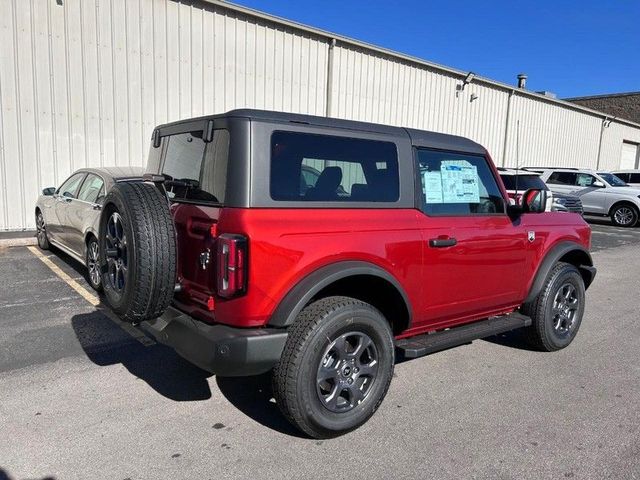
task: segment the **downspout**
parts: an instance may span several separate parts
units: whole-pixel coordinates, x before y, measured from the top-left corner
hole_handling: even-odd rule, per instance
[[[334,53],[334,48],[336,44],[336,39],[332,38],[329,43],[328,57],[327,74],[326,97],[326,116],[329,117],[332,115],[332,100],[333,94],[332,90],[333,80]]]
[[[510,115],[511,111],[512,98],[516,90],[512,89],[509,92],[506,115],[504,136],[503,151],[501,166],[505,168],[508,142],[509,132]],[[518,167],[518,165],[515,166]]]
[[[599,141],[597,157],[596,166],[596,171],[600,169],[600,166],[601,154],[603,138],[605,126],[609,120],[607,116],[605,116],[602,120]]]

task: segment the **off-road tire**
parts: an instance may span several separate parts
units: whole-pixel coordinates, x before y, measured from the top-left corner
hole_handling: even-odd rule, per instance
[[[541,351],[555,351],[565,348],[573,341],[580,327],[585,307],[585,290],[584,281],[578,269],[573,265],[563,262],[558,262],[552,269],[546,278],[543,288],[536,298],[522,306],[521,312],[532,319],[532,325],[524,329],[525,337],[531,346]],[[560,292],[563,288],[567,291],[574,291],[577,304],[570,328],[565,333],[554,327],[557,321],[561,327],[564,320],[556,320],[564,318],[558,314],[561,309],[554,310],[556,306],[556,299],[558,295],[563,296]]]
[[[274,369],[272,379],[275,399],[285,417],[301,431],[314,438],[331,438],[353,430],[367,421],[375,412],[385,397],[393,374],[394,364],[394,347],[392,333],[388,322],[376,308],[359,300],[347,297],[334,296],[315,301],[302,310],[289,330],[288,338],[281,359]],[[318,369],[333,341],[351,333],[364,334],[375,345],[378,367],[365,398],[345,412],[333,412],[323,404],[317,389]]]
[[[37,230],[36,235],[39,248],[43,250],[47,250],[50,249],[50,243],[49,243],[43,216],[42,212],[37,208],[36,215],[36,224]]]
[[[162,315],[172,300],[176,279],[176,244],[175,231],[166,196],[154,184],[141,182],[123,182],[116,184],[106,196],[100,222],[100,232],[99,237],[102,283],[106,300],[112,310],[124,320],[133,323],[139,323]],[[123,252],[126,259],[126,270],[122,289],[118,289],[112,280],[109,268],[108,255],[113,260],[113,250]],[[119,218],[124,236],[120,249],[108,248],[108,223],[115,218]]]
[[[630,204],[623,203],[615,206],[611,211],[610,217],[612,224],[619,227],[628,228],[634,227],[638,222],[639,215],[638,210],[636,207]]]

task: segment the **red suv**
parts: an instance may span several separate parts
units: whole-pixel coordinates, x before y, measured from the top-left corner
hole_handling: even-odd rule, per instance
[[[509,330],[523,328],[532,344],[546,352],[565,348],[579,330],[585,306],[585,290],[596,275],[589,250],[591,228],[579,217],[544,211],[546,190],[528,190],[521,205],[511,205],[487,150],[469,139],[437,133],[326,118],[251,110],[240,110],[163,125],[154,131],[145,180],[117,183],[106,197],[100,223],[100,246],[104,288],[107,301],[121,317],[142,327],[196,365],[222,376],[252,375],[272,371],[274,397],[288,420],[312,437],[331,437],[359,427],[376,411],[388,389],[397,355],[412,358]]]

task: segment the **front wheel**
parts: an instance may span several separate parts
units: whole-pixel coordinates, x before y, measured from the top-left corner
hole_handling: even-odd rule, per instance
[[[97,291],[102,291],[102,287],[99,251],[99,247],[98,240],[92,236],[87,243],[86,254],[86,264],[88,272],[88,280],[93,289]]]
[[[289,421],[306,434],[315,438],[329,438],[351,431],[366,422],[374,413],[386,395],[393,374],[394,362],[393,338],[389,324],[381,313],[371,305],[352,298],[335,296],[318,300],[303,309],[290,329],[288,339],[281,358],[273,373],[273,389],[277,404]]]
[[[50,246],[48,239],[45,222],[44,223],[44,218],[41,211],[37,210],[36,217],[37,238],[38,246],[43,250],[49,250]]]
[[[617,226],[622,227],[631,227],[635,226],[638,220],[638,210],[634,207],[630,205],[623,204],[618,206],[613,209],[611,213],[611,217],[612,223]]]
[[[585,288],[583,278],[576,267],[568,263],[558,262],[548,275],[542,290],[536,298],[522,307],[522,312],[532,318],[532,325],[526,329],[527,339],[532,346],[542,351],[554,351],[562,349],[569,345],[575,337],[581,324],[585,306]]]

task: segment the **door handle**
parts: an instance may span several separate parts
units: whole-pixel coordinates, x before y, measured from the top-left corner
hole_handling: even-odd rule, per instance
[[[454,238],[435,238],[429,240],[429,246],[433,248],[442,248],[455,246],[457,244],[457,240]]]

